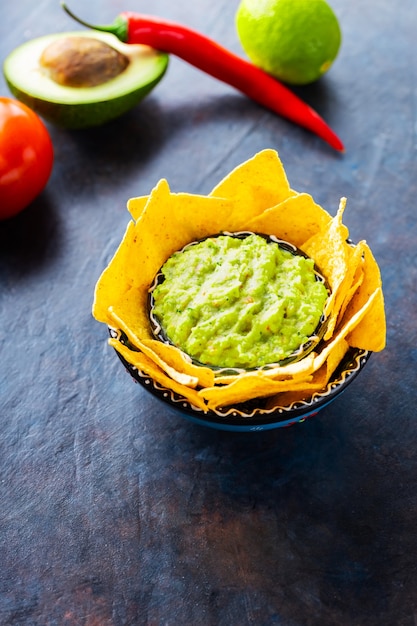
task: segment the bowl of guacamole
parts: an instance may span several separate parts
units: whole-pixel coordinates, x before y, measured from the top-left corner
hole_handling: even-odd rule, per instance
[[[338,397],[362,370],[371,355],[385,348],[386,325],[381,275],[369,245],[364,240],[353,244],[343,219],[347,198],[342,198],[334,216],[323,208],[308,193],[293,191],[276,151],[265,149],[231,171],[206,195],[172,192],[166,179],[161,179],[147,196],[131,197],[126,205],[131,216],[121,242],[96,283],[92,310],[94,318],[106,325],[110,336],[108,341],[133,379],[168,407],[199,424],[232,431],[254,431],[289,426],[313,416]]]
[[[292,245],[274,237],[248,232],[222,234],[191,243],[169,257],[157,275],[150,292],[150,317],[155,336],[178,347],[198,363],[220,370],[250,370],[293,362],[306,356],[319,342],[325,329],[324,307],[329,295],[329,288],[313,260]]]

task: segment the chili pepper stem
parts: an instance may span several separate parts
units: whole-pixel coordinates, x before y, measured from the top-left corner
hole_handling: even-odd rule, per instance
[[[111,24],[107,25],[94,25],[87,22],[76,15],[71,11],[64,1],[61,1],[61,6],[66,13],[74,20],[80,24],[90,29],[102,32],[107,32],[113,34],[121,41],[127,43],[127,34],[128,32],[126,20],[121,16],[116,17],[115,21]]]
[[[110,26],[95,26],[81,20],[70,11],[63,0],[60,4],[70,16],[82,25],[99,31],[112,33],[122,41],[129,44],[143,44],[168,54],[173,54],[213,77],[230,85],[261,105],[318,135],[332,147],[340,152],[344,152],[344,146],[339,138],[320,116],[291,90],[272,76],[248,61],[236,55],[204,35],[188,27],[156,17],[129,12],[122,12]]]

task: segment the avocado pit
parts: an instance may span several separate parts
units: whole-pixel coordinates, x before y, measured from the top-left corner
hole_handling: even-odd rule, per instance
[[[39,62],[42,69],[46,72],[50,79],[63,86],[78,88],[97,86],[107,82],[120,75],[129,65],[129,58],[105,42],[91,37],[68,36],[55,40],[46,47],[41,56]]]

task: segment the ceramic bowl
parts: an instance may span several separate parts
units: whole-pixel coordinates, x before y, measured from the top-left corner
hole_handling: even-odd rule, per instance
[[[334,373],[327,386],[323,391],[314,393],[310,398],[284,406],[278,406],[271,409],[266,408],[266,400],[260,399],[205,412],[191,404],[187,399],[164,387],[157,383],[150,377],[130,364],[116,350],[117,354],[127,371],[134,380],[161,402],[173,409],[187,419],[198,424],[222,430],[241,432],[266,430],[291,426],[312,417],[335,400],[358,375],[369,359],[371,352],[356,348],[350,348]],[[121,331],[109,328],[110,336],[123,343],[127,343],[126,338]]]

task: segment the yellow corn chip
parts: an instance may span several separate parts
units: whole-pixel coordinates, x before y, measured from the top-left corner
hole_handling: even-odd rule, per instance
[[[314,364],[314,370],[317,371],[324,363],[329,356],[331,352],[337,348],[339,342],[344,341],[357,327],[360,323],[372,309],[377,302],[378,304],[380,297],[381,290],[379,287],[363,305],[360,309],[356,311],[348,320],[343,319],[343,324],[332,337],[324,346],[319,354],[315,357]],[[351,340],[347,340],[349,345],[352,346]],[[354,346],[357,347],[364,347],[362,346]]]
[[[345,207],[345,199],[342,199],[337,215],[328,224],[325,228],[311,238],[302,246],[302,250],[315,261],[323,275],[325,276],[331,288],[331,293],[325,308],[325,314],[329,316],[328,323],[328,327],[324,336],[325,340],[330,338],[334,329],[335,319],[337,319],[336,305],[336,301],[345,276],[348,270],[350,257],[352,253],[349,245],[347,242],[348,234],[348,229],[342,222],[342,218]]]
[[[209,368],[196,366],[179,350],[173,346],[166,345],[154,339],[140,339],[125,322],[110,308],[109,312],[112,319],[112,325],[125,333],[130,344],[137,350],[142,352],[158,366],[165,371],[168,375],[182,384],[192,387],[201,386],[208,386],[214,384],[214,372]]]
[[[237,167],[230,173],[214,188],[210,194],[212,196],[227,198],[234,200],[236,209],[232,219],[238,223],[237,230],[246,229],[250,219],[295,194],[290,188],[285,171],[276,151],[268,149],[258,153],[252,158]]]
[[[330,313],[327,328],[324,337],[325,340],[332,336],[338,323],[342,316],[341,312],[345,310],[355,291],[351,289],[356,276],[355,286],[361,281],[361,277],[363,261],[363,255],[364,243],[363,241],[355,246],[349,246],[346,250],[346,260],[347,264],[345,273],[339,286],[334,295],[332,309]]]
[[[166,388],[170,389],[181,396],[185,398],[193,405],[204,411],[207,411],[207,407],[200,397],[197,391],[172,379],[165,374],[154,362],[141,352],[135,352],[131,350],[116,339],[109,339],[109,345],[115,349],[125,360],[140,371],[149,376],[157,383]]]
[[[92,312],[94,317],[99,321],[111,325],[111,318],[108,312],[108,308],[124,297],[131,288],[134,280],[134,269],[139,267],[140,263],[140,259],[131,258],[132,244],[135,235],[134,230],[134,224],[129,222],[122,240],[117,249],[111,261],[100,276],[95,288],[93,307]],[[144,315],[146,313],[142,310],[142,323],[145,323]],[[138,314],[140,315],[141,309],[139,307]]]
[[[263,398],[280,392],[287,391],[291,389],[304,388],[308,386],[308,381],[294,383],[293,381],[277,381],[263,378],[254,374],[243,379],[237,379],[232,383],[223,387],[219,386],[203,389],[199,391],[199,395],[207,401],[208,410],[238,404],[254,398]],[[316,389],[316,385],[312,383],[312,389]]]
[[[349,349],[349,345],[346,340],[341,339],[328,354],[326,361],[323,364],[312,376],[312,381],[308,386],[298,390],[291,390],[280,393],[268,399],[265,407],[269,410],[279,406],[283,407],[290,406],[294,403],[311,398],[313,392],[323,391],[327,386],[332,376]]]
[[[314,371],[314,353],[312,352],[299,361],[280,366],[265,368],[261,370],[257,370],[259,376],[261,376],[266,379],[283,380],[291,379],[295,381],[301,379],[303,379]],[[252,377],[253,372],[244,372],[244,373],[224,375],[218,375],[215,380],[216,384],[228,384],[235,381],[238,378]]]
[[[305,193],[297,194],[285,199],[279,204],[264,211],[259,215],[249,220],[247,224],[247,229],[255,232],[267,234],[274,234],[298,247],[300,247],[315,235],[323,230],[327,226],[331,219],[330,214],[316,204],[311,196]]]
[[[364,251],[363,279],[359,287],[355,292],[349,303],[344,317],[350,318],[354,316],[355,312],[366,303],[372,300],[372,306],[360,323],[351,331],[347,337],[348,342],[351,346],[358,347],[375,352],[383,350],[386,344],[386,325],[384,299],[382,288],[382,283],[380,271],[377,263],[368,245],[364,244]]]
[[[336,327],[343,322],[341,322],[346,311],[346,309],[353,296],[363,281],[364,274],[363,270],[364,260],[364,252],[365,242],[361,240],[355,247],[350,260],[348,272],[344,279],[340,290],[341,294],[341,303],[337,302],[336,307],[337,319],[335,325]]]
[[[129,199],[127,203],[127,208],[135,222],[139,219],[147,203],[149,196],[140,196],[142,197],[137,197]]]

